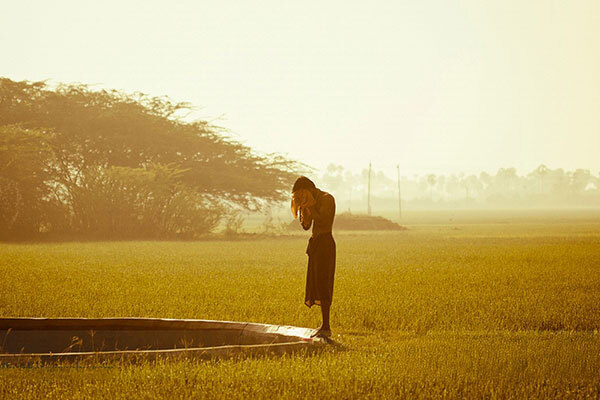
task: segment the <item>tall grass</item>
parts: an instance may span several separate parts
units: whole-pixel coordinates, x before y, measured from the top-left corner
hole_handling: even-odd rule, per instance
[[[337,234],[338,260],[332,315],[335,338],[346,350],[330,349],[318,355],[205,362],[163,362],[134,365],[114,363],[101,368],[48,368],[18,369],[0,368],[0,396],[146,397],[199,395],[225,397],[290,397],[294,398],[337,397],[595,397],[600,396],[600,224],[582,221],[547,225],[539,222],[507,227],[499,224],[414,227],[408,232],[368,234]],[[122,242],[0,245],[0,316],[97,317],[125,316],[238,320],[315,327],[320,322],[318,309],[308,309],[302,304],[306,264],[305,239],[296,237],[235,242]]]

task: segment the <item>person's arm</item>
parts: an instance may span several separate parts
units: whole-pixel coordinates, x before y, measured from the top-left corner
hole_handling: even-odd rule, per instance
[[[309,213],[304,213],[304,209],[299,209],[300,215],[300,221],[301,225],[304,230],[309,230],[312,224],[313,219],[311,214]]]

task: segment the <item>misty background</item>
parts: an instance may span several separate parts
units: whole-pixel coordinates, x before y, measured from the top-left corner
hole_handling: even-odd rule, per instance
[[[560,168],[553,169],[541,164],[536,169],[525,174],[518,174],[515,168],[502,168],[492,173],[483,171],[478,174],[443,174],[403,175],[389,176],[376,168],[372,168],[371,175],[370,201],[372,213],[398,214],[402,211],[437,209],[488,209],[579,208],[597,208],[600,204],[600,179],[598,173],[594,174],[584,169],[566,171]],[[339,210],[360,213],[368,213],[369,169],[365,168],[359,173],[352,173],[340,165],[331,164],[319,178],[321,184],[336,194]],[[399,197],[402,201],[400,209]]]
[[[228,128],[235,139],[263,153],[276,152],[304,162],[324,172],[332,162],[358,175],[373,160],[378,170],[393,178],[398,163],[404,175],[496,173],[500,168],[516,168],[518,175],[527,175],[543,163],[552,169],[600,171],[600,1],[531,0],[451,1],[286,2],[267,0],[258,2],[126,1],[107,0],[102,3],[60,0],[12,2],[6,5],[0,31],[3,47],[2,76],[17,80],[81,83],[131,92],[138,91],[192,103],[196,108],[189,118],[200,118]]]
[[[402,211],[439,210],[597,208],[600,203],[600,3],[594,0],[460,1],[288,2],[266,0],[259,3],[220,2],[110,1],[99,3],[61,0],[56,2],[24,1],[5,6],[5,19],[0,27],[4,55],[0,73],[0,218],[5,237],[53,234],[104,237],[198,238],[223,225],[238,230],[244,217],[259,212],[289,220],[288,200],[292,179],[304,172],[337,198],[338,212],[369,213],[399,218]]]

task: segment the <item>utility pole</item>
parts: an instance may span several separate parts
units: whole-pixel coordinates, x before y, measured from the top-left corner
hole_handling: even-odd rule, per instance
[[[401,184],[400,171],[399,164],[397,165],[398,177],[398,183],[397,181],[398,187],[398,200],[399,214],[399,218],[402,218],[402,214],[401,197]]]
[[[370,217],[371,213],[371,205],[370,201],[371,185],[371,173],[372,165],[370,161],[369,165],[368,180],[368,188],[367,201],[368,214]]]
[[[350,183],[349,196],[348,211],[351,215],[351,211],[352,195],[352,183]]]

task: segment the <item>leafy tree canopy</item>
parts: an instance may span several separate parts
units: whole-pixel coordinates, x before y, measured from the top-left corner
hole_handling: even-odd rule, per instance
[[[264,204],[280,201],[285,197],[300,165],[277,155],[259,155],[246,146],[225,136],[225,131],[204,121],[186,122],[177,116],[191,108],[189,104],[172,102],[168,97],[151,97],[141,93],[129,94],[114,90],[93,90],[87,85],[60,85],[52,89],[44,82],[17,82],[0,77],[0,195],[13,199],[14,210],[4,210],[3,227],[13,232],[62,230],[106,236],[126,232],[142,232],[146,236],[169,237],[193,237],[210,230],[233,208],[259,209]],[[36,223],[29,222],[27,229],[15,220],[16,213],[34,214],[33,203],[48,206],[55,210],[51,219],[49,215],[38,215]],[[23,201],[25,192],[37,199],[27,207]],[[39,177],[32,182],[31,175]]]

